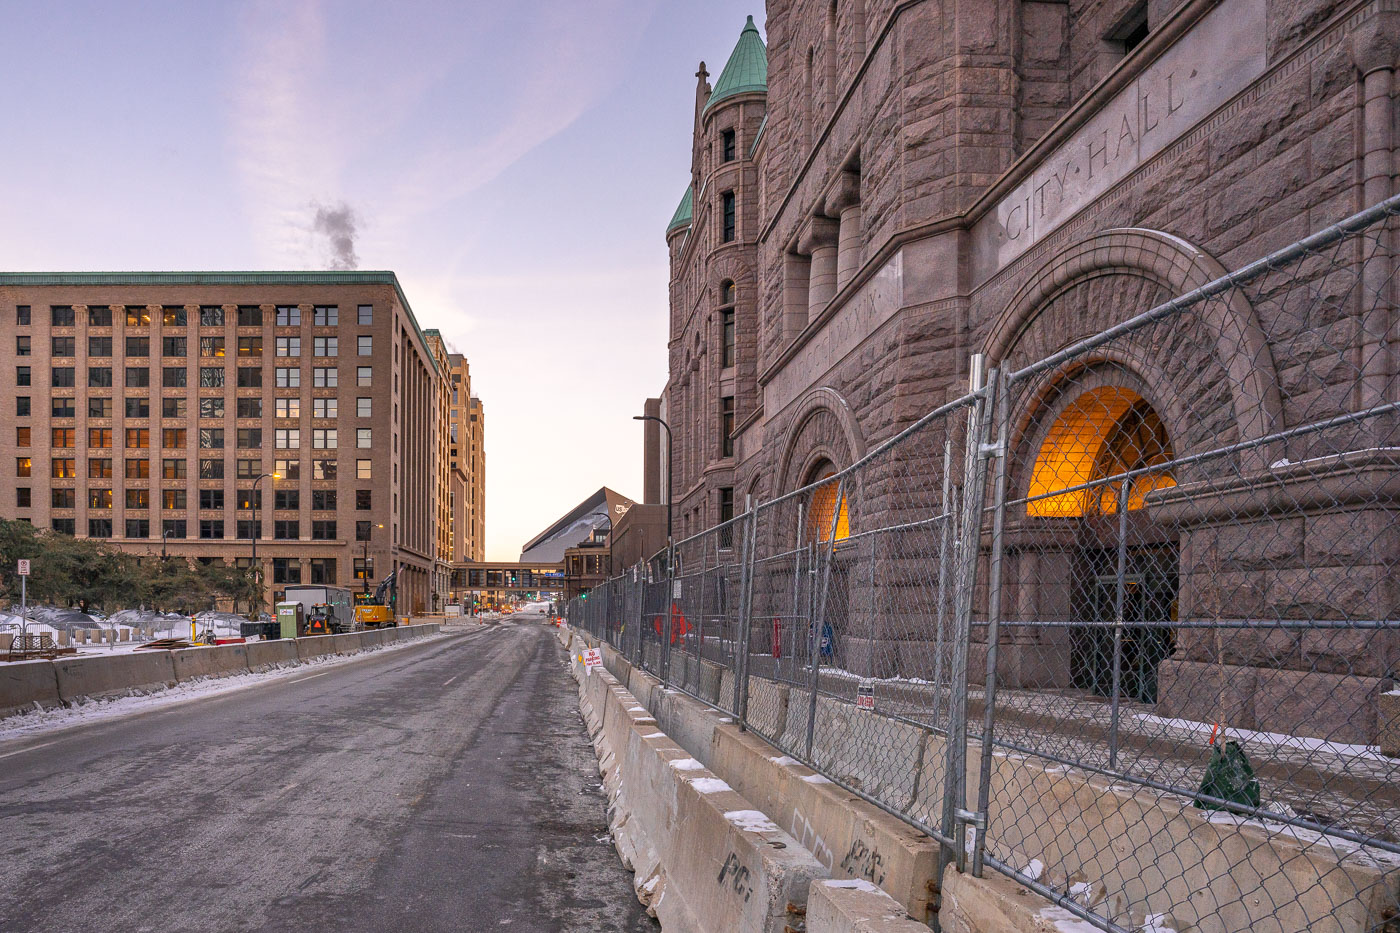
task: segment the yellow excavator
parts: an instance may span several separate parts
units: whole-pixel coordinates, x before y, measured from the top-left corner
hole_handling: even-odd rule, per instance
[[[364,593],[358,594],[355,598],[355,618],[362,628],[371,629],[396,627],[397,623],[394,613],[394,574],[392,573],[375,588],[374,594]]]

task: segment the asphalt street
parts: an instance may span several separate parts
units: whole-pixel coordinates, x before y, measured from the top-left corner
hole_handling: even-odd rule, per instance
[[[552,628],[527,620],[476,628],[333,668],[135,715],[0,744],[0,931],[348,931],[654,931],[610,842],[595,759],[577,709],[577,691]]]

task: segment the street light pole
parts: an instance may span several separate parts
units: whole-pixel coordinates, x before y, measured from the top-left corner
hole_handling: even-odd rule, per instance
[[[673,477],[674,444],[671,430],[666,422],[657,416],[651,415],[633,416],[633,420],[646,421],[655,421],[666,431],[667,439],[667,490],[666,495],[668,548],[673,538],[672,523]]]
[[[257,556],[257,542],[260,535],[260,498],[259,485],[263,479],[268,478],[276,479],[281,477],[278,473],[264,473],[256,477],[252,486],[253,494],[253,524],[251,537],[252,541],[251,555],[254,587],[253,604],[253,616],[260,616],[261,609],[262,587],[261,574]]]
[[[369,581],[370,575],[367,552],[368,550],[369,539],[367,536],[363,543],[362,558],[362,578],[364,582],[364,593],[367,597],[369,593]],[[385,526],[382,524],[378,524],[371,527],[382,530]]]

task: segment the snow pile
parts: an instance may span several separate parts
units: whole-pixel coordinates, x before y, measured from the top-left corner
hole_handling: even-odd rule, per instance
[[[731,786],[721,779],[715,778],[697,778],[691,781],[692,786],[700,793],[705,794],[722,792],[732,790]]]
[[[753,810],[726,811],[725,818],[734,825],[741,830],[760,833],[780,831],[778,826],[760,811]]]

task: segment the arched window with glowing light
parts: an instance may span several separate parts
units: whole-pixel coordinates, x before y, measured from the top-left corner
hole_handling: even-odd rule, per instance
[[[1061,412],[1046,435],[1037,454],[1028,491],[1027,515],[1046,518],[1116,514],[1124,480],[1102,481],[1129,472],[1126,500],[1128,511],[1144,508],[1149,492],[1176,485],[1168,465],[1173,457],[1170,442],[1159,415],[1146,400],[1132,390],[1115,386],[1087,390]]]
[[[828,461],[820,464],[809,473],[808,484],[830,479],[814,490],[808,511],[807,532],[808,539],[823,542],[831,540],[833,535],[833,519],[835,523],[835,540],[840,541],[849,537],[848,498],[841,491],[838,514],[838,497],[840,482],[832,479],[837,474],[834,466]]]
[[[1151,493],[1177,485],[1171,470],[1174,455],[1168,432],[1158,412],[1139,393],[1122,386],[1101,386],[1084,391],[1061,408],[1037,449],[1027,491],[1026,514],[1029,519],[1079,519],[1070,549],[1071,605],[1065,607],[1084,625],[1070,628],[1070,685],[1107,698],[1117,686],[1120,697],[1147,703],[1156,702],[1158,666],[1174,651],[1178,573],[1176,533],[1170,524],[1156,524],[1147,505]],[[1113,626],[1120,610],[1124,626],[1120,647],[1115,651]]]

